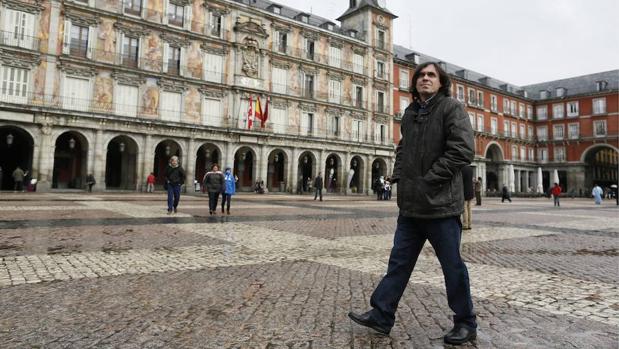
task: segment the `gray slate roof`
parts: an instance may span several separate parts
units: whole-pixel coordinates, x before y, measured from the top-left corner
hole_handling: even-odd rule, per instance
[[[358,0],[358,3],[356,7],[352,8],[349,7],[338,19],[339,20],[344,17],[368,6],[379,10],[385,13],[394,17],[394,19],[398,17],[395,15],[390,11],[386,8],[383,8],[379,7],[375,0]]]

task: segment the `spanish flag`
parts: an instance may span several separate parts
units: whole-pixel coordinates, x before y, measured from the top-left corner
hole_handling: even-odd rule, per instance
[[[256,101],[255,116],[257,119],[261,120],[261,126],[263,129],[264,125],[263,114],[260,99],[260,97],[258,96]]]

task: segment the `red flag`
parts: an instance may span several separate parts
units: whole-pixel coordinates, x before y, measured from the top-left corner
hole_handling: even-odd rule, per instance
[[[268,114],[270,98],[268,95],[265,107],[264,113],[262,113],[261,123],[261,127],[264,128],[267,120],[268,118]]]
[[[253,96],[250,96],[249,104],[249,108],[248,113],[247,120],[248,129],[250,129],[252,128],[253,120]]]
[[[260,99],[260,98],[258,95],[256,103],[255,116],[258,119],[262,121],[263,117],[261,104]],[[264,122],[261,122],[261,127],[264,127]]]

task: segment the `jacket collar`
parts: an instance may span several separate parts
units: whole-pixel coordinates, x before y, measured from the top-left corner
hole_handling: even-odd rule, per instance
[[[434,107],[440,103],[445,97],[442,93],[441,94],[437,94],[430,99],[427,103],[421,103],[418,98],[414,101],[411,107],[411,111],[413,112],[413,115],[426,115],[431,113]]]

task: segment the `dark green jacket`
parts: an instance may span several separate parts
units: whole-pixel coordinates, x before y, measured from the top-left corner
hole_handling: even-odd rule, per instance
[[[452,98],[437,94],[423,110],[416,101],[405,110],[401,125],[402,138],[397,148],[392,181],[397,182],[397,202],[402,216],[417,218],[440,218],[458,216],[463,212],[463,187],[460,169],[464,166],[470,164],[474,157],[474,137],[469,118],[462,104]]]

